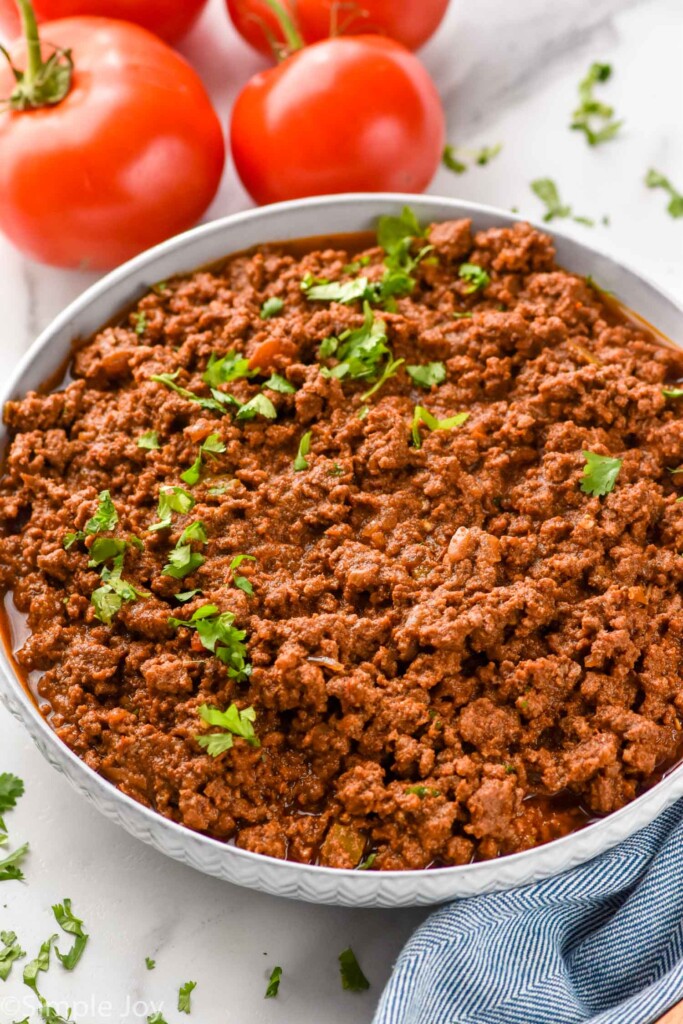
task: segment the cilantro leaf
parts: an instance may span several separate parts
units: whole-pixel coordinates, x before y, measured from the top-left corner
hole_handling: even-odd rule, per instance
[[[546,206],[546,212],[543,217],[544,221],[548,222],[556,218],[562,218],[571,216],[571,207],[563,205],[560,200],[557,185],[550,179],[546,178],[534,180],[531,184],[531,189],[536,195]]]
[[[206,562],[205,556],[198,552],[194,552],[189,544],[186,545],[178,545],[169,553],[168,562],[162,570],[162,574],[175,579],[182,579],[193,573]]]
[[[405,361],[403,358],[397,360],[391,359],[386,363],[381,375],[375,384],[361,396],[363,400],[367,400],[380,389],[387,380],[396,375],[397,371]]]
[[[195,596],[202,593],[201,589],[197,588],[191,590],[175,594],[174,596],[176,600],[182,603],[185,603],[191,600]]]
[[[187,400],[196,403],[203,409],[222,415],[226,414],[226,405],[239,406],[237,400],[232,396],[224,394],[214,388],[211,389],[212,399],[200,396],[176,384],[175,380],[178,375],[179,371],[172,373],[152,375],[150,380],[163,384]]]
[[[311,280],[306,278],[302,283],[302,290],[310,301],[330,301],[346,304],[372,297],[373,292],[367,277],[360,276],[345,282],[320,282],[315,279]]]
[[[158,517],[158,522],[149,527],[150,532],[164,529],[170,526],[172,513],[189,514],[195,503],[194,498],[181,487],[176,486],[172,487],[166,487],[162,489],[159,496],[157,513]]]
[[[662,388],[662,393],[665,397],[670,398],[678,398],[683,397],[683,389],[674,387],[669,387],[667,388]]]
[[[440,791],[436,789],[427,787],[423,785],[414,785],[406,788],[404,793],[416,795],[421,799],[423,799],[427,796],[440,796]]]
[[[180,987],[178,995],[178,1011],[189,1015],[191,1011],[191,994],[198,984],[193,981],[189,981]]]
[[[660,188],[669,194],[670,200],[667,206],[667,211],[672,218],[678,218],[683,216],[683,195],[673,185],[669,179],[659,172],[651,168],[647,173],[645,180],[645,184],[650,188]]]
[[[259,393],[241,407],[236,415],[236,420],[241,421],[252,420],[257,414],[267,419],[272,420],[277,419],[277,411],[271,400],[265,394]]]
[[[226,731],[222,734],[200,735],[196,737],[197,741],[211,756],[215,757],[232,748],[234,735],[243,738],[253,747],[260,747],[260,742],[255,734],[253,723],[256,717],[256,713],[252,706],[240,711],[233,702],[225,712],[205,704],[200,707],[199,712],[202,720],[211,726],[219,727]]]
[[[377,243],[389,256],[395,256],[399,253],[406,253],[415,239],[424,237],[424,232],[414,212],[409,206],[405,206],[399,216],[389,215],[383,215],[378,218],[377,231]]]
[[[200,446],[200,451],[204,454],[212,455],[225,453],[226,449],[226,446],[218,433],[211,433]]]
[[[465,294],[472,294],[488,286],[490,282],[490,278],[487,272],[479,265],[470,263],[464,263],[459,268],[459,277],[465,281],[469,282],[469,286],[465,289]]]
[[[189,620],[183,620],[173,617],[169,618],[169,625],[176,629],[182,627],[196,630],[204,648],[212,653],[228,667],[228,676],[239,680],[249,676],[252,668],[246,660],[246,646],[243,642],[246,637],[246,631],[240,630],[233,626],[235,615],[230,612],[220,613],[216,605],[206,604],[197,609]]]
[[[96,589],[91,596],[91,602],[95,610],[95,617],[105,625],[110,625],[122,606],[123,600],[121,596],[115,593],[108,587],[103,586]]]
[[[145,961],[146,967],[148,971],[154,970],[156,967],[156,961],[149,957],[145,957]]]
[[[605,456],[585,450],[581,452],[586,462],[581,481],[581,490],[585,493],[595,496],[603,496],[611,492],[615,485],[623,463],[623,459]]]
[[[156,450],[160,448],[158,432],[154,430],[149,430],[140,436],[137,441],[137,447],[149,450]]]
[[[12,773],[2,773],[0,776],[0,815],[16,806],[17,801],[24,793],[24,782]]]
[[[366,990],[370,987],[370,983],[364,974],[352,949],[348,948],[341,953],[338,958],[340,966],[340,970],[342,986],[345,990],[353,991],[357,992]]]
[[[66,534],[63,539],[63,546],[65,550],[69,550],[76,543],[85,539],[86,534],[82,531],[74,531]]]
[[[421,423],[428,427],[429,431],[449,429],[463,425],[471,415],[468,413],[460,413],[447,419],[439,420],[423,407],[419,405],[415,407],[412,425],[412,437],[415,448],[420,448],[422,444],[422,440],[419,427]]]
[[[178,544],[186,544],[193,541],[204,544],[208,541],[206,530],[202,521],[196,520],[188,525],[183,531]]]
[[[132,319],[134,323],[134,329],[137,336],[140,337],[146,332],[148,325],[146,314],[143,312],[132,313]]]
[[[308,431],[301,437],[297,454],[293,466],[294,472],[299,472],[309,469],[309,464],[306,458],[310,451],[312,432]]]
[[[253,587],[249,579],[235,572],[245,560],[256,561],[255,556],[247,554],[239,554],[233,558],[230,564],[230,569],[233,575],[233,581],[235,585],[249,596],[253,596]]]
[[[284,307],[284,301],[278,297],[271,297],[262,304],[260,312],[260,318],[266,320],[278,315]]]
[[[37,957],[26,965],[23,972],[23,982],[40,998],[37,986],[37,977],[40,972],[45,972],[49,969],[50,963],[50,954],[53,942],[58,938],[55,934],[42,943]]]
[[[24,877],[23,873],[18,866],[25,858],[29,850],[29,844],[25,843],[4,859],[0,861],[0,881],[13,880],[22,880]]]
[[[26,956],[25,952],[18,943],[16,933],[8,931],[1,931],[0,938],[4,946],[0,951],[0,980],[6,981],[9,976],[14,962]]]
[[[202,456],[200,452],[195,459],[189,468],[180,474],[180,479],[189,486],[195,486],[199,481],[201,476],[202,462]]]
[[[406,370],[413,381],[420,386],[428,389],[435,385],[441,384],[446,378],[446,368],[443,362],[432,362],[424,365],[407,365]]]
[[[283,971],[281,967],[277,966],[272,970],[264,998],[274,998],[278,995],[280,983]]]
[[[113,530],[118,522],[118,515],[111,498],[109,490],[103,490],[99,495],[99,500],[98,508],[94,516],[86,523],[85,530],[85,534],[92,535]]]
[[[122,578],[124,554],[114,556],[112,569],[104,568],[101,575],[102,586],[95,590],[91,596],[91,602],[95,609],[95,617],[109,626],[120,609],[123,603],[135,601],[138,597],[149,596],[148,592],[141,590]]]
[[[210,355],[206,370],[203,375],[202,380],[213,388],[218,388],[220,384],[231,382],[235,380],[249,378],[256,375],[256,371],[250,370],[249,365],[249,360],[242,354],[231,351],[221,358],[214,353]]]
[[[167,1022],[160,1011],[156,1011],[147,1017],[147,1024],[167,1024]]]
[[[89,567],[95,567],[116,556],[123,554],[127,547],[127,542],[121,539],[106,537],[97,537],[93,542],[89,550],[90,558],[88,564]]]
[[[71,900],[67,898],[61,904],[57,904],[52,907],[55,918],[61,929],[68,934],[74,936],[74,944],[67,954],[62,954],[55,945],[55,953],[62,964],[69,971],[75,968],[82,956],[88,941],[89,935],[83,930],[83,922],[72,913]]]
[[[337,379],[343,379],[348,376],[353,379],[372,378],[379,374],[385,357],[391,358],[391,351],[386,343],[387,339],[385,321],[380,317],[376,317],[367,301],[364,305],[364,322],[360,328],[343,332],[339,337],[336,355],[339,361],[332,369],[322,368],[323,375]]]
[[[572,114],[571,130],[583,131],[589,145],[594,146],[613,138],[625,122],[614,120],[614,108],[597,100],[596,101],[593,90],[595,85],[608,81],[612,73],[612,68],[609,64],[594,62],[578,86],[580,104]]]
[[[362,871],[371,869],[373,866],[377,857],[377,854],[373,852],[368,855],[365,859],[358,864],[356,870]]]
[[[285,394],[296,393],[296,388],[283,377],[277,373],[273,373],[269,379],[261,386],[265,389],[267,388],[274,391]]]
[[[470,150],[447,144],[442,155],[442,161],[445,167],[457,174],[464,174],[468,169],[468,164],[464,162],[465,159],[472,160],[477,166],[486,166],[493,158],[499,154],[502,148],[502,144],[496,144],[492,146],[485,145],[477,150]]]

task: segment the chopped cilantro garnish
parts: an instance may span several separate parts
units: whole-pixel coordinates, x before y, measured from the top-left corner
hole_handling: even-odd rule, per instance
[[[452,317],[457,320],[462,319],[469,319],[473,318],[473,313],[470,311],[457,311],[452,313]]]
[[[502,143],[491,146],[486,145],[477,150],[466,149],[447,144],[443,150],[442,161],[445,167],[457,174],[465,173],[469,167],[465,160],[471,160],[480,167],[489,163],[502,150]]]
[[[156,961],[149,957],[145,957],[145,961],[146,967],[148,971],[154,970],[156,967]]]
[[[595,146],[614,137],[622,126],[624,121],[615,121],[613,107],[596,100],[593,91],[595,85],[606,82],[612,75],[611,65],[595,62],[590,67],[586,75],[578,87],[580,103],[573,113],[570,128],[584,132],[589,145]]]
[[[415,238],[424,238],[424,232],[414,212],[409,206],[404,206],[401,214],[397,216],[389,215],[383,215],[378,218],[377,233],[377,240],[380,247],[389,255],[395,256],[400,252],[407,254]]]
[[[371,986],[364,974],[352,949],[348,948],[339,955],[339,959],[342,987],[346,990],[359,992],[366,990]]]
[[[159,295],[163,295],[168,289],[168,284],[164,281],[160,281],[152,286],[152,290],[155,294]]]
[[[334,301],[340,303],[347,304],[364,299],[371,298],[374,293],[367,278],[363,277],[355,278],[345,282],[322,282],[316,279],[307,278],[302,281],[302,290],[310,301]]]
[[[146,332],[148,325],[147,318],[144,312],[141,312],[132,314],[132,318],[134,322],[134,329],[137,336],[140,337]]]
[[[297,455],[294,461],[293,468],[296,473],[308,469],[309,465],[306,457],[310,451],[312,431],[307,431],[302,437],[299,444]]]
[[[225,712],[205,704],[200,707],[199,712],[202,720],[209,725],[222,728],[226,732],[207,735],[198,735],[196,739],[200,746],[205,749],[210,756],[216,757],[232,748],[234,742],[233,737],[237,736],[245,739],[250,746],[260,747],[260,742],[254,731],[253,723],[256,718],[256,713],[252,706],[240,711],[233,702]]]
[[[105,537],[97,537],[93,542],[89,550],[90,558],[88,564],[89,567],[95,567],[103,563],[108,560],[124,553],[127,547],[127,542],[121,539]]]
[[[178,1011],[187,1014],[191,1013],[191,994],[198,984],[193,981],[189,981],[180,987],[178,995]]]
[[[191,487],[196,485],[199,481],[201,476],[202,462],[202,455],[199,453],[189,468],[180,474],[180,479],[186,484]]]
[[[224,453],[226,450],[226,445],[221,439],[219,433],[211,433],[205,440],[200,447],[200,453],[212,455]]]
[[[272,970],[264,998],[274,998],[278,995],[280,983],[283,971],[281,967],[277,966]]]
[[[168,1024],[160,1011],[156,1011],[147,1016],[147,1024]]]
[[[386,325],[384,319],[375,316],[369,304],[364,303],[364,321],[362,326],[354,330],[347,330],[340,335],[336,355],[339,361],[332,369],[322,368],[323,375],[339,379],[349,377],[353,379],[372,378],[380,374],[383,360],[387,356],[391,362],[391,352],[387,344]]]
[[[674,387],[661,388],[663,396],[670,398],[678,398],[683,397],[683,389]]]
[[[623,463],[623,459],[606,456],[584,450],[581,452],[586,462],[581,481],[581,490],[585,493],[595,496],[604,496],[613,490]]]
[[[409,294],[415,286],[415,278],[411,275],[419,263],[433,248],[429,245],[422,247],[416,257],[411,254],[412,245],[416,239],[423,238],[425,233],[412,210],[405,206],[400,216],[381,216],[378,221],[378,243],[385,251],[385,273],[376,290],[375,301],[383,302],[387,309],[395,309],[395,297]]]
[[[356,869],[361,871],[368,870],[372,868],[377,858],[377,853],[371,853],[363,860],[358,864]]]
[[[332,468],[328,471],[328,475],[336,477],[342,476],[344,473],[344,469],[339,464],[335,462]]]
[[[2,773],[0,776],[0,830],[5,831],[5,828],[2,816],[7,810],[13,809],[16,805],[17,801],[24,793],[24,782],[16,776],[10,773]]]
[[[24,983],[27,987],[31,988],[34,993],[39,996],[37,985],[37,977],[40,972],[45,972],[49,969],[50,963],[50,954],[53,942],[58,938],[55,934],[43,942],[35,959],[30,962],[24,967],[23,976]]]
[[[284,301],[278,297],[271,297],[262,304],[260,312],[260,318],[266,320],[278,315],[284,307]]]
[[[470,263],[464,263],[459,268],[458,274],[460,278],[468,282],[468,286],[465,290],[465,294],[472,294],[487,287],[490,282],[490,277],[486,271],[479,265]]]
[[[63,955],[55,945],[55,954],[66,969],[71,971],[75,968],[82,956],[88,941],[89,935],[83,930],[83,922],[72,913],[71,900],[67,898],[61,904],[57,904],[52,907],[55,918],[61,929],[69,935],[74,937],[73,947]]]
[[[85,539],[86,534],[82,531],[74,531],[66,534],[63,539],[63,545],[65,550],[69,550],[75,543]]]
[[[239,407],[239,403],[233,396],[223,393],[215,388],[211,388],[212,398],[200,396],[176,384],[175,380],[179,371],[172,373],[167,373],[150,376],[150,380],[163,384],[187,400],[196,403],[203,409],[223,415],[227,412],[227,406]]]
[[[414,785],[406,788],[404,793],[416,795],[421,799],[423,799],[427,796],[439,796],[440,792],[439,790],[421,785]]]
[[[190,545],[178,545],[169,553],[168,562],[162,570],[162,574],[177,579],[182,579],[193,573],[205,563],[205,557],[201,553],[193,551]]]
[[[197,595],[202,593],[201,588],[196,588],[191,590],[183,592],[178,593],[174,595],[175,599],[181,603],[185,603],[187,602]]]
[[[149,430],[141,435],[138,439],[137,443],[137,447],[149,450],[155,450],[160,448],[158,432],[154,430]]]
[[[219,357],[212,352],[206,370],[203,375],[202,380],[213,388],[218,388],[220,384],[255,376],[256,372],[249,369],[249,360],[241,354],[231,351],[223,357]]]
[[[95,617],[105,624],[110,625],[114,617],[118,612],[124,602],[131,602],[142,596],[149,596],[147,592],[138,589],[131,583],[122,579],[122,575],[124,555],[120,554],[113,558],[113,565],[111,569],[105,567],[101,573],[102,586],[93,592],[91,601],[95,609]]]
[[[118,522],[118,515],[111,498],[109,490],[104,490],[99,494],[98,503],[98,508],[94,516],[86,523],[85,530],[85,534],[92,535],[113,530]]]
[[[668,193],[670,200],[667,206],[667,210],[671,217],[678,218],[683,216],[683,195],[676,189],[668,178],[654,169],[650,169],[647,174],[645,180],[646,185],[650,188],[660,188]]]
[[[236,415],[236,420],[243,421],[254,419],[257,414],[267,419],[272,420],[276,419],[277,415],[277,411],[271,400],[262,393],[256,395],[240,408]]]
[[[380,389],[387,380],[396,375],[397,371],[405,361],[403,358],[396,360],[390,358],[384,368],[380,377],[372,387],[362,395],[362,400],[367,400]]]
[[[230,612],[220,613],[216,605],[206,604],[197,609],[189,620],[183,620],[173,617],[169,618],[169,625],[176,629],[182,627],[196,630],[203,646],[212,653],[228,667],[228,674],[231,678],[242,679],[250,675],[251,667],[246,661],[246,647],[243,642],[246,636],[246,631],[237,629],[233,625],[235,615]]]
[[[155,531],[170,527],[172,513],[189,514],[195,503],[194,498],[181,487],[176,486],[163,488],[160,492],[157,511],[158,522],[149,527],[150,531]]]
[[[470,413],[459,413],[452,417],[440,420],[433,416],[428,410],[419,405],[415,407],[412,425],[412,437],[415,448],[420,448],[422,444],[422,440],[419,427],[421,423],[428,427],[429,431],[440,430],[446,430],[463,425],[469,417]]]
[[[261,386],[265,389],[269,389],[280,393],[287,394],[296,393],[296,388],[283,377],[277,373],[273,373],[269,379]]]
[[[233,581],[236,586],[249,596],[253,596],[253,587],[249,579],[241,575],[237,574],[237,570],[242,563],[246,560],[252,561],[256,561],[255,556],[247,554],[239,554],[233,558],[230,564],[230,570],[233,575]]]
[[[18,943],[16,933],[9,931],[1,931],[0,938],[4,946],[0,951],[0,980],[6,981],[8,978],[15,960],[16,961],[26,956],[25,952]]]
[[[358,411],[357,415],[359,420],[363,421],[367,416],[369,411],[369,407],[367,405],[363,405]]]
[[[208,492],[211,496],[220,496],[228,491],[236,481],[232,479],[228,481],[219,483],[211,487]]]
[[[435,385],[441,384],[446,378],[446,368],[443,362],[432,362],[424,365],[407,365],[406,370],[413,381],[420,386],[428,389]]]
[[[200,481],[204,455],[214,455],[226,452],[226,446],[217,433],[212,433],[206,439],[200,447],[199,453],[190,467],[180,475],[181,480],[189,486],[194,486]]]
[[[366,254],[358,257],[358,258],[347,264],[343,268],[343,272],[348,274],[352,273],[356,273],[361,270],[362,267],[369,265],[370,261],[370,256]]]

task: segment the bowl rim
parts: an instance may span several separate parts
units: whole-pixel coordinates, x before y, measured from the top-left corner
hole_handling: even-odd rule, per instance
[[[182,253],[189,244],[249,222],[267,221],[277,214],[319,209],[321,214],[335,206],[372,209],[376,205],[374,216],[378,216],[383,207],[409,205],[434,209],[440,219],[445,208],[451,208],[455,217],[494,217],[502,227],[523,221],[589,258],[599,257],[620,271],[625,271],[646,285],[656,297],[665,301],[683,318],[683,302],[628,263],[597,245],[588,244],[538,221],[489,205],[444,196],[378,192],[318,196],[244,210],[200,225],[147,250],[108,273],[88,287],[62,310],[38,336],[20,360],[0,390],[0,409],[16,395],[20,382],[58,333],[66,329],[79,313],[104,296],[116,285],[135,277],[162,258]],[[0,668],[20,710],[23,723],[30,730],[28,719],[59,757],[66,760],[83,782],[84,790],[94,786],[100,793],[123,804],[150,826],[166,829],[186,841],[192,841],[223,856],[238,857],[257,866],[279,867],[325,879],[381,879],[385,884],[393,879],[417,880],[428,875],[465,878],[490,870],[490,860],[437,868],[359,873],[357,868],[338,868],[300,863],[253,852],[193,830],[136,801],[91,768],[62,741],[51,728],[22,683],[7,645],[0,640]],[[622,808],[548,843],[499,858],[493,863],[508,866],[527,864],[543,850],[562,851],[590,831],[591,837],[609,831],[612,824],[629,817],[636,817],[636,810],[647,804],[655,791],[659,794],[683,780],[683,759],[660,780]],[[4,448],[6,429],[0,425],[0,448]],[[644,821],[624,833],[622,838],[644,825]],[[193,273],[191,269],[175,271],[179,274]]]

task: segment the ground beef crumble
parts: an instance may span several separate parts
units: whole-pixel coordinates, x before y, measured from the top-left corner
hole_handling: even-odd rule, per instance
[[[133,798],[188,827],[266,855],[351,869],[374,853],[374,869],[391,870],[457,864],[532,847],[624,805],[679,755],[683,701],[681,478],[669,471],[683,463],[683,419],[661,388],[683,377],[683,356],[619,315],[593,285],[556,267],[551,239],[524,224],[472,234],[469,221],[433,225],[432,252],[416,269],[417,287],[383,317],[394,358],[413,364],[443,361],[447,380],[425,391],[402,369],[365,402],[367,383],[322,376],[317,355],[322,340],[363,324],[361,304],[310,302],[299,286],[305,275],[346,280],[352,254],[330,247],[308,252],[269,247],[151,290],[119,325],[106,328],[76,353],[63,389],[8,403],[4,415],[12,437],[0,483],[0,582],[11,617],[24,616],[30,632],[15,655],[58,736],[93,768]],[[148,595],[124,603],[110,626],[96,620],[90,597],[101,581],[83,543],[64,549],[64,535],[83,528],[108,488],[119,516],[116,537],[143,537],[145,547],[125,551],[125,578]],[[210,356],[234,350],[249,357],[268,351],[268,373],[226,386],[240,402],[267,393],[278,419],[219,417],[149,377],[179,370],[177,384],[206,397],[202,376]],[[185,629],[173,629],[169,617],[188,618],[207,601],[232,614],[246,635],[251,676],[237,679]],[[203,703],[223,709],[254,707],[258,748],[237,737],[232,749],[214,758],[197,743]],[[207,459],[190,514],[174,514],[170,528],[153,532],[160,487],[177,485],[209,434],[218,433],[226,450]],[[204,564],[181,581],[162,574],[170,550],[192,520],[201,520],[208,536]],[[601,498],[582,493],[583,449],[624,459],[615,489]],[[462,427],[420,431],[421,448],[411,443],[412,412],[419,403],[440,420],[464,411],[471,415]],[[457,271],[465,260],[485,269],[491,283],[473,293]],[[241,552],[255,556],[240,567],[254,594],[236,588],[230,562]],[[383,252],[370,246],[363,271],[371,281],[382,275]],[[270,370],[287,379],[295,393],[260,390]],[[293,470],[301,437],[311,430],[307,470]],[[283,309],[269,320],[259,316],[268,298],[282,298]],[[153,429],[159,434],[159,450],[138,448],[139,436]],[[202,591],[182,606],[173,595],[196,588]]]

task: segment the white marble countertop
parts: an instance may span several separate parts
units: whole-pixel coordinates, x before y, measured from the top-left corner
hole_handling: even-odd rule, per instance
[[[106,821],[47,766],[17,723],[0,707],[0,771],[13,771],[26,781],[27,793],[7,819],[13,840],[30,840],[32,853],[26,862],[26,883],[0,882],[0,929],[15,929],[31,958],[55,926],[49,906],[68,896],[93,937],[84,959],[72,975],[55,965],[40,986],[49,1000],[63,1011],[71,1004],[78,1024],[134,1024],[161,1007],[169,1024],[182,1019],[176,1010],[177,986],[191,978],[199,983],[193,997],[193,1019],[213,1024],[367,1024],[399,948],[426,912],[353,910],[296,904],[232,887],[167,860]],[[622,257],[683,298],[683,221],[669,218],[664,194],[645,189],[642,179],[650,165],[663,171],[683,190],[683,136],[679,125],[683,94],[683,8],[679,0],[479,0],[475,4],[454,0],[442,29],[422,53],[447,103],[450,140],[468,146],[503,143],[503,151],[490,165],[457,177],[442,168],[431,187],[433,192],[486,202],[538,218],[542,209],[528,187],[533,178],[552,176],[577,214],[610,218],[610,227],[561,222],[561,228]],[[0,374],[7,375],[41,328],[94,278],[90,275],[43,268],[25,261],[0,239],[0,308],[2,312]],[[206,81],[223,116],[245,76],[262,65],[227,26],[221,0],[212,0],[206,15],[183,47],[186,55],[204,68]],[[581,135],[567,130],[579,80],[594,59],[613,63],[614,76],[603,92],[626,122],[618,140],[590,150]],[[16,966],[7,984],[0,983],[0,1024],[23,1019],[32,1007]],[[373,984],[369,992],[356,995],[340,989],[337,954],[350,944]],[[249,205],[229,166],[222,189],[209,214],[215,217]],[[275,963],[285,968],[279,999],[263,1001],[266,979]],[[157,960],[154,972],[145,970],[145,955]]]

